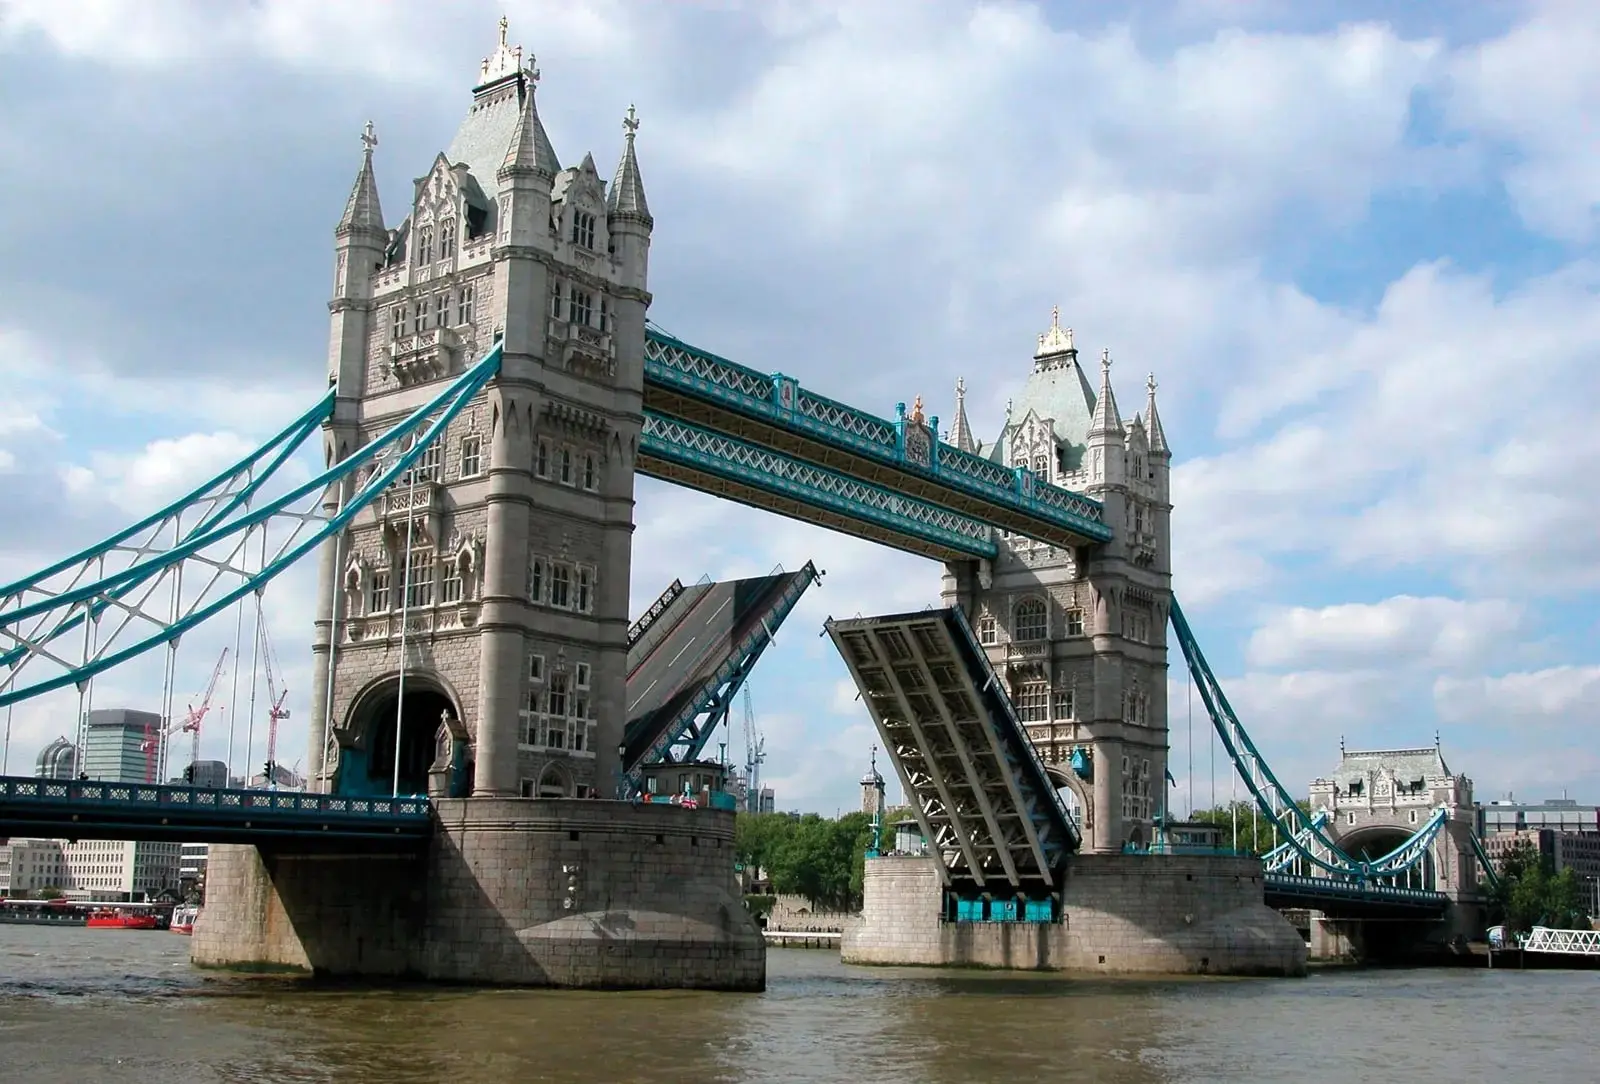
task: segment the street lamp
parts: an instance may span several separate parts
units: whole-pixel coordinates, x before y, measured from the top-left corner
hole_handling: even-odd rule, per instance
[[[625,774],[624,769],[626,750],[626,744],[620,740],[617,747],[617,776],[616,795],[618,800],[626,800],[628,796],[625,792]]]

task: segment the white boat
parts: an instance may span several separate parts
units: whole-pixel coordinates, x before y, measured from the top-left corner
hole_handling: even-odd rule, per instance
[[[200,914],[200,906],[191,904],[184,904],[175,908],[172,914],[169,927],[172,932],[188,935],[193,935],[194,926]]]

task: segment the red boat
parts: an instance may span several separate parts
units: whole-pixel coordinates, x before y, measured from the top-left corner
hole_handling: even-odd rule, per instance
[[[193,905],[186,904],[175,908],[171,918],[169,928],[171,932],[187,935],[192,935],[194,931],[194,925],[198,918],[200,909]]]
[[[102,928],[152,930],[158,928],[157,917],[152,913],[143,913],[124,911],[108,908],[103,908],[90,912],[86,924],[90,928]]]

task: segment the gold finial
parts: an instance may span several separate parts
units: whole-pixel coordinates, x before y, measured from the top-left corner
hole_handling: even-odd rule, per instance
[[[499,44],[503,49],[507,44],[508,29],[509,25],[508,18],[503,14],[500,19],[498,24],[499,30]]]
[[[631,140],[634,136],[640,126],[634,105],[630,104],[623,122],[626,137]]]
[[[364,146],[364,153],[370,156],[378,143],[373,122],[369,120],[365,125],[362,133],[361,140]]]
[[[924,424],[924,419],[922,398],[920,394],[915,397],[912,408],[911,421],[915,424],[919,425]]]

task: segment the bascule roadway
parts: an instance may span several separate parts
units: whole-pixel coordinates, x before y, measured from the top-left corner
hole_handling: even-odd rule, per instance
[[[773,575],[690,587],[663,613],[629,654],[630,669],[626,686],[628,710],[626,763],[634,764],[659,736],[659,727],[677,715],[690,700],[697,697],[751,628],[768,611],[768,604],[796,573]]]

